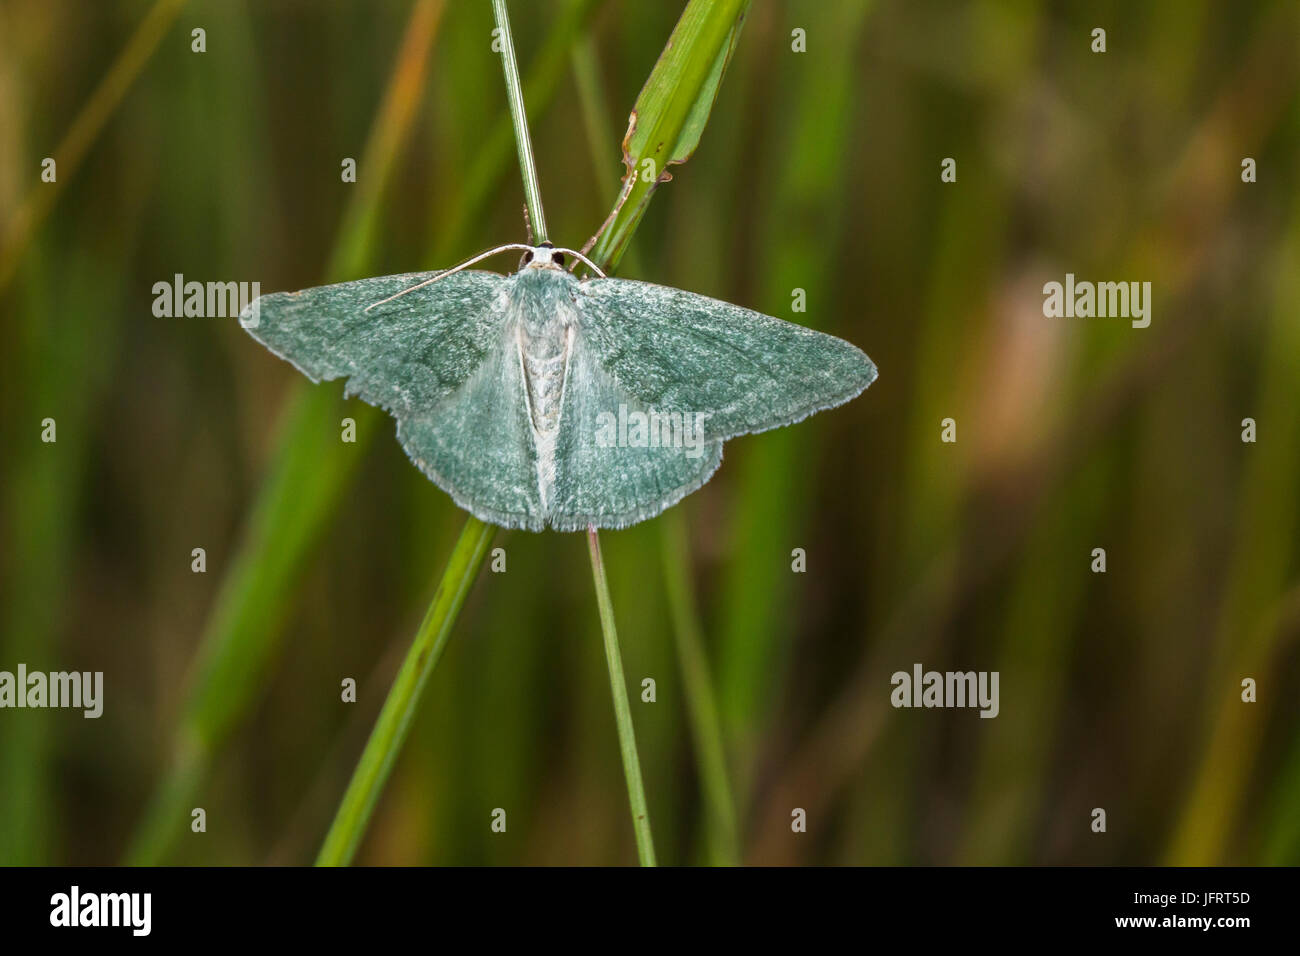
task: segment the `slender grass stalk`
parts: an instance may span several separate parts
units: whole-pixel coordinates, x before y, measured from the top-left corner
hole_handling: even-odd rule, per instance
[[[589,546],[619,739],[640,861],[643,866],[655,866],[655,858],[649,817],[612,608],[596,530],[589,530]],[[520,89],[514,48],[505,0],[493,0],[493,7],[502,47],[502,62],[517,146],[526,203],[533,230],[533,242],[546,241],[547,230],[522,94]]]
[[[514,127],[516,143],[526,202],[533,232],[533,241],[540,243],[546,241],[548,233],[527,122],[527,117],[519,77],[514,47],[505,0],[493,0],[493,8],[502,46],[501,57],[511,116]]]
[[[688,571],[690,560],[684,511],[679,507],[671,509],[658,520],[661,536],[659,544],[679,666],[682,673],[687,704],[687,713],[710,824],[707,831],[708,858],[715,864],[734,865],[740,863],[736,816],[719,716],[693,587]],[[588,36],[574,46],[572,57],[574,75],[595,170],[602,191],[615,196],[620,192],[612,165],[605,163],[600,147],[616,141],[607,118],[608,112],[601,91],[593,42]],[[624,258],[630,263],[635,262],[635,249],[628,247]]]
[[[634,121],[622,146],[627,173],[612,210],[590,245],[592,259],[610,275],[622,258],[667,164],[686,163],[698,144],[749,6],[749,0],[724,0],[719,3],[691,0],[635,102]],[[679,658],[687,688],[692,731],[712,821],[710,841],[715,860],[734,863],[739,853],[734,808],[716,705],[689,586],[685,578],[685,532],[679,515],[669,515],[662,550]],[[643,819],[645,801],[635,743],[620,666],[615,680],[618,646],[595,529],[589,531],[593,567],[601,613],[627,781],[642,863],[654,860],[648,817]],[[574,65],[590,140],[602,126],[599,94],[594,81],[594,60],[589,49],[575,48]],[[639,174],[649,160],[660,175],[648,185]]]
[[[398,674],[316,861],[318,866],[348,865],[364,834],[375,805],[408,734],[426,682],[439,658],[466,593],[475,581],[486,556],[493,528],[470,516],[455,547],[434,600]],[[494,0],[494,11],[502,47],[503,70],[515,133],[527,206],[537,242],[544,241],[547,233],[508,16],[503,0]]]
[[[597,532],[592,526],[588,531],[588,539],[594,583],[603,635],[619,740],[640,862],[642,866],[657,866],[647,805],[635,737],[612,605]]]
[[[448,261],[463,254],[463,241],[471,226],[481,220],[483,210],[495,197],[501,175],[508,162],[514,141],[511,118],[504,116],[494,123],[475,160],[466,171],[462,186],[447,198],[448,205],[443,214],[446,227],[441,230],[424,257],[430,268],[444,268]],[[547,110],[554,100],[574,38],[606,0],[570,0],[550,22],[547,36],[531,61],[524,80],[534,119]]]
[[[495,527],[469,516],[450,557],[441,581],[396,678],[319,853],[316,866],[349,865],[361,841],[376,804],[409,731],[424,688],[443,651],[456,618],[484,563]]]

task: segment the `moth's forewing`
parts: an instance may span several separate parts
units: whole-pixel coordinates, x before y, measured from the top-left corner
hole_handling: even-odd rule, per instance
[[[715,441],[790,424],[814,412],[846,402],[863,391],[876,377],[876,367],[863,352],[843,340],[724,302],[669,287],[628,280],[594,279],[582,283],[580,301],[586,338],[598,362],[641,401],[657,407],[707,415],[706,434]]]
[[[367,307],[435,275],[431,273],[394,275],[261,296],[240,317],[248,332],[274,353],[289,361],[315,382],[347,377],[346,392],[400,416],[429,410],[448,397],[480,367],[497,344],[502,321],[495,304],[506,278],[492,273],[466,270],[446,277],[367,312]]]

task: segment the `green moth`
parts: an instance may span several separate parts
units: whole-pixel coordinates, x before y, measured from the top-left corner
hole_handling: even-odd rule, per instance
[[[346,377],[345,392],[384,409],[397,420],[397,438],[414,463],[461,507],[486,522],[534,531],[621,528],[655,516],[707,482],[721,463],[723,441],[738,435],[779,427],[854,398],[876,378],[876,366],[858,348],[837,338],[705,296],[646,282],[609,278],[579,253],[545,243],[503,245],[446,272],[393,275],[262,296],[241,313],[241,324],[261,343],[316,382]],[[464,267],[507,248],[524,251],[519,271],[507,276]],[[585,262],[596,275],[582,280],[565,269],[565,252]]]

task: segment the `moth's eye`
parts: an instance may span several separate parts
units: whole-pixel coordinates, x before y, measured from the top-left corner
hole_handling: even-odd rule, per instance
[[[524,254],[523,260],[525,264],[530,263],[533,259],[533,252],[530,250]]]
[[[565,263],[565,258],[563,254],[557,251],[552,254],[551,260],[553,263],[562,267]]]

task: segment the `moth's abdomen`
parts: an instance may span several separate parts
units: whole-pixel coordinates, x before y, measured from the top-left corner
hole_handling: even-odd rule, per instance
[[[520,332],[525,383],[528,393],[533,427],[539,434],[550,435],[558,428],[567,362],[569,341],[567,330],[558,328],[536,336],[529,336],[525,330]]]

